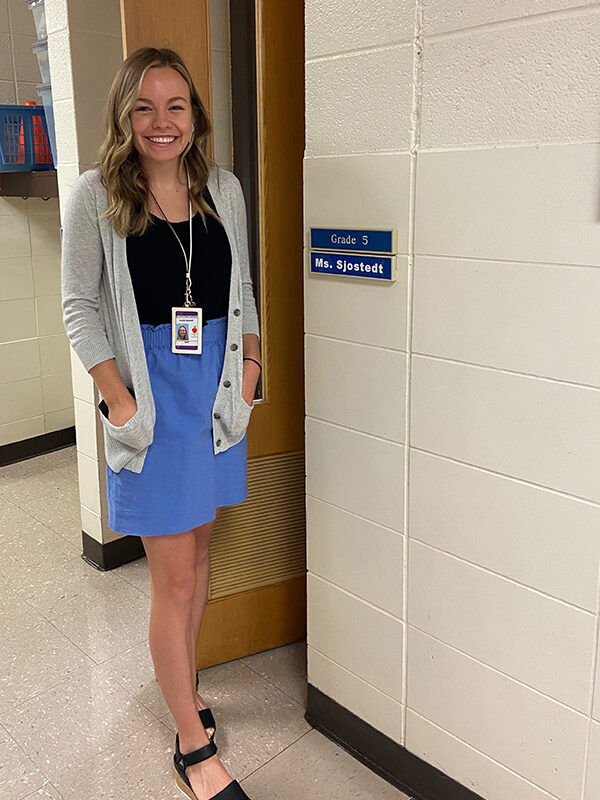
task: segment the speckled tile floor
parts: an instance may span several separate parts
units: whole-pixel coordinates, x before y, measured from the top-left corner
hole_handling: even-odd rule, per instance
[[[156,683],[147,643],[147,625],[150,602],[148,569],[145,558],[105,574],[97,571],[81,560],[76,455],[72,447],[0,469],[0,800],[175,800],[184,796],[174,787],[171,771],[173,722]],[[217,741],[221,758],[253,800],[409,800],[313,728],[305,721],[306,643],[300,642],[201,671],[200,688],[218,718]]]

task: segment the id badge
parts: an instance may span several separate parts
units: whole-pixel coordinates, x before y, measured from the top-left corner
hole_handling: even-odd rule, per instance
[[[202,308],[172,307],[172,353],[178,353],[201,354],[202,350]]]

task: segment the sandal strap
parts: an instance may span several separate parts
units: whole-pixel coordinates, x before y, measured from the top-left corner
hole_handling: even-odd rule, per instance
[[[202,723],[205,728],[216,728],[215,720],[211,709],[209,707],[199,710],[200,719]]]
[[[215,743],[211,741],[206,745],[189,753],[183,754],[179,752],[177,755],[181,757],[177,760],[180,760],[184,768],[203,761],[213,756],[217,751],[217,747]]]

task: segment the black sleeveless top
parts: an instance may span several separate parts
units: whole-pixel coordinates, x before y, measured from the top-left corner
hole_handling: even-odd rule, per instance
[[[139,316],[140,324],[158,325],[171,322],[173,306],[182,306],[184,302],[186,269],[182,250],[167,222],[162,218],[151,215],[151,222],[142,236],[127,236],[126,241],[127,260]],[[203,322],[228,315],[229,295],[231,272],[231,251],[227,235],[222,225],[210,215],[206,214],[207,231],[199,214],[192,217],[193,249],[191,270],[192,294],[196,306],[202,308]],[[189,220],[171,223],[180,239],[185,251],[189,256]],[[215,206],[209,191],[205,186],[204,197],[216,212]]]

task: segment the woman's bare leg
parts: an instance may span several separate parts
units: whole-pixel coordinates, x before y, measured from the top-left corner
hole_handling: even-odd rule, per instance
[[[195,693],[196,653],[196,645],[207,600],[210,572],[210,560],[209,551],[210,537],[216,520],[213,520],[194,529],[196,542],[195,553],[196,586],[192,602],[192,625],[190,631],[191,640],[190,645],[193,685]],[[201,709],[207,707],[200,695],[196,694],[197,709]]]
[[[179,735],[181,753],[187,753],[208,744],[208,737],[197,713],[190,647],[190,631],[192,627],[192,602],[196,588],[196,538],[194,530],[183,533],[161,536],[141,537],[147,555],[151,577],[151,607],[149,633],[149,643],[156,676],[165,700],[174,719]],[[186,773],[198,800],[207,800],[223,789],[231,780],[217,754],[205,761],[188,768]]]

